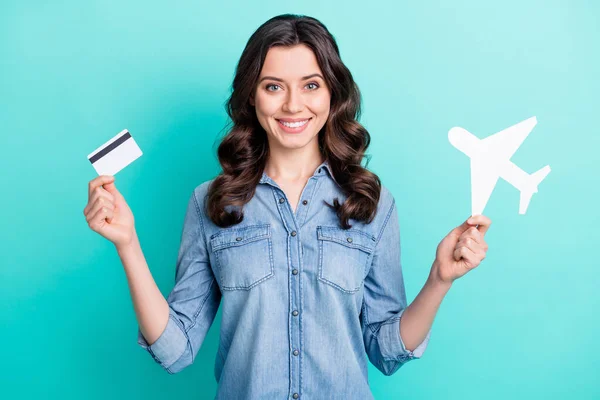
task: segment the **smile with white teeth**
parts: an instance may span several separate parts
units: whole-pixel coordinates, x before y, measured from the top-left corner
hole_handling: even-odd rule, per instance
[[[309,119],[307,119],[307,120],[295,122],[292,123],[283,121],[280,120],[281,123],[286,126],[292,128],[296,128],[302,126],[307,123]]]

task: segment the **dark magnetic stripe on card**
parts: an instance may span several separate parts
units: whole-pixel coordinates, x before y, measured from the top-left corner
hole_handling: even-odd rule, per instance
[[[100,151],[92,157],[91,156],[90,161],[92,164],[101,158],[106,155],[125,141],[131,137],[130,132],[127,131],[127,132],[116,140]]]

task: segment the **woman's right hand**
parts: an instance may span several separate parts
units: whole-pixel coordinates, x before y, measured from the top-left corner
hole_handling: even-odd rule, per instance
[[[88,189],[88,202],[84,210],[84,214],[90,228],[113,243],[116,247],[130,245],[135,233],[134,224],[134,216],[121,193],[118,191],[114,183],[114,176],[108,175],[101,175],[89,182]]]

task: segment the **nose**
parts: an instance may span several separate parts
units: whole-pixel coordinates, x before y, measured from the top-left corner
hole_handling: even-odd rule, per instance
[[[459,127],[453,127],[453,128],[449,130],[448,135],[449,140],[452,145],[456,148],[458,149],[460,148],[465,136],[464,129]]]
[[[303,101],[301,94],[296,91],[292,89],[288,91],[288,94],[282,108],[285,111],[291,113],[296,113],[302,110],[304,106]]]
[[[467,155],[471,157],[472,155],[476,154],[479,146],[479,139],[475,136],[465,129],[460,127],[453,127],[448,133],[448,137],[451,144],[456,148]]]

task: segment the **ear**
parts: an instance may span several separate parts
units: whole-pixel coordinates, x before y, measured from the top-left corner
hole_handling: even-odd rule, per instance
[[[254,97],[254,93],[251,93],[249,99],[249,101],[250,105],[254,107],[255,105]]]

